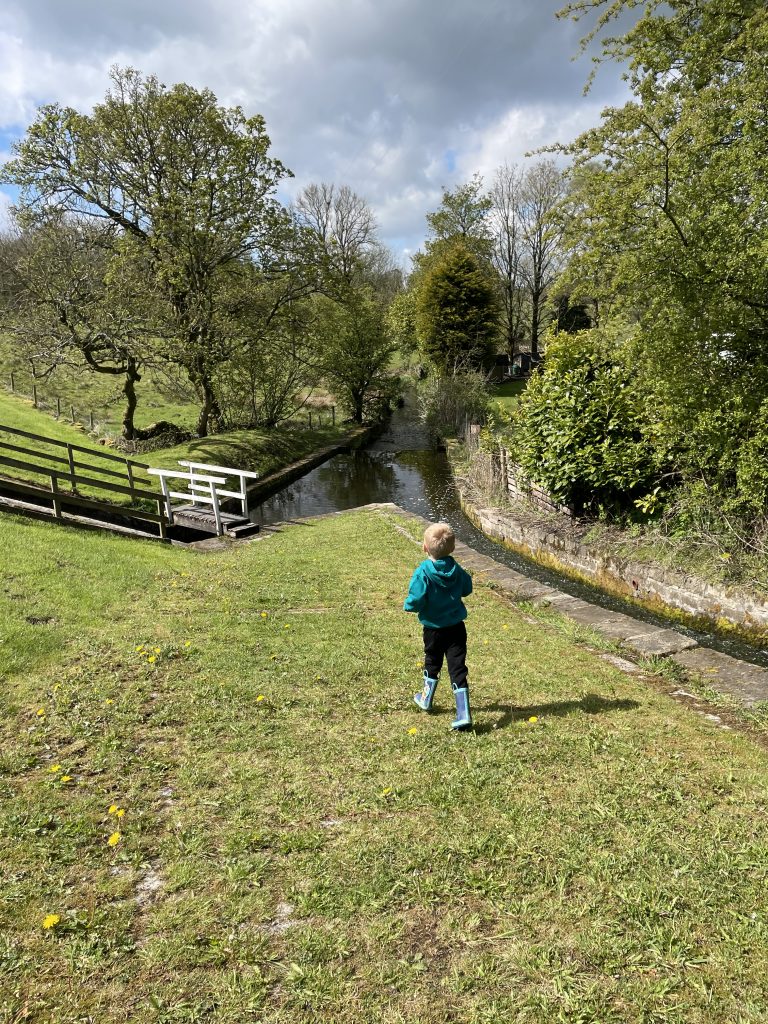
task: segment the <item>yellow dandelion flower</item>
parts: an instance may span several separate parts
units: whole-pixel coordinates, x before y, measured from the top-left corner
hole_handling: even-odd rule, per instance
[[[284,627],[284,629],[289,629],[290,627],[290,625],[289,624],[285,624]]]
[[[259,694],[256,699],[256,702],[260,702],[264,700],[265,700],[265,696],[263,694]]]
[[[112,804],[108,809],[108,814],[113,815],[111,814],[115,814],[118,810],[118,806],[114,804]]]
[[[157,659],[155,655],[150,655],[148,658],[148,662],[151,664],[155,663]]]
[[[45,709],[41,706],[37,711],[36,713],[38,717],[44,717],[45,715]]]
[[[120,832],[114,832],[109,836],[108,840],[108,844],[111,848],[115,846],[120,842],[121,838]]]
[[[504,623],[502,628],[505,630],[507,630],[510,628],[508,624]]]
[[[60,764],[56,764],[48,768],[48,772],[53,773],[59,772],[61,770],[62,766]]]
[[[415,727],[411,727],[408,731],[408,735],[415,735],[418,733],[418,729]]]
[[[125,814],[126,813],[125,809],[121,808],[115,812],[117,818],[122,818]]]
[[[161,653],[161,649],[159,647],[155,647],[154,649],[154,653],[156,654],[160,654]]]
[[[536,716],[531,716],[528,720],[529,723],[535,723],[538,721],[538,717]]]
[[[138,653],[143,653],[143,646],[139,645],[135,647],[135,651]]]
[[[188,641],[185,641],[184,646],[188,648],[189,647],[190,647],[192,642],[190,640],[186,640]]]
[[[268,613],[265,611],[264,610],[261,614],[261,618],[266,618],[268,617]]]
[[[60,923],[61,917],[57,914],[49,914],[44,917],[42,924],[43,929],[51,929]]]
[[[61,782],[64,783],[71,781],[72,777],[69,775],[65,775],[61,777]]]
[[[106,705],[112,705],[114,702],[114,700],[112,699],[106,699],[105,702]]]

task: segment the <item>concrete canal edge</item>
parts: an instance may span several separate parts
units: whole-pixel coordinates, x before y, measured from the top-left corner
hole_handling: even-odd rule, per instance
[[[749,707],[768,700],[768,670],[703,646],[680,631],[647,623],[620,612],[609,610],[582,600],[525,576],[462,545],[456,545],[466,550],[469,563],[484,572],[515,601],[528,601],[537,606],[548,606],[575,622],[593,629],[604,637],[619,644],[629,656],[669,658],[708,687]],[[512,517],[498,511],[474,508],[464,495],[460,497],[464,512],[486,536],[564,573],[600,585],[601,577],[585,572],[574,572],[575,567],[559,547],[553,550],[551,532],[538,527],[533,536]],[[670,604],[657,600],[646,605],[657,611],[670,612]],[[712,626],[711,617],[689,615],[689,619]],[[618,587],[612,593],[627,596]],[[541,559],[542,550],[551,555]],[[520,539],[510,542],[510,534]]]

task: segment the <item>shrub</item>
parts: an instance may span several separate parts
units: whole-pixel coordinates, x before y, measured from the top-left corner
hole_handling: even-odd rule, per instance
[[[437,433],[448,436],[462,436],[469,422],[484,422],[487,413],[489,401],[485,378],[481,372],[467,371],[451,376],[442,376],[433,372],[418,383],[418,395],[421,414],[428,426]]]
[[[545,488],[556,501],[573,506],[577,511],[620,512],[636,509],[636,502],[647,501],[658,482],[659,472],[653,442],[645,426],[643,405],[633,370],[623,361],[621,347],[598,328],[571,334],[556,334],[548,341],[546,362],[532,378],[514,415],[515,433],[514,455],[528,477]]]

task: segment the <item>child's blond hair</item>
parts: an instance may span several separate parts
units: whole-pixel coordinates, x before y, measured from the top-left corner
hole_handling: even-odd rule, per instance
[[[442,522],[428,526],[424,534],[424,546],[429,555],[434,559],[441,559],[452,553],[455,547],[455,535],[449,524]]]

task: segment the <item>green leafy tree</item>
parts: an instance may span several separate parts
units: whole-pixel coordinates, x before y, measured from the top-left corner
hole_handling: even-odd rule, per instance
[[[397,383],[386,372],[394,347],[387,326],[385,306],[370,288],[351,288],[347,295],[334,300],[320,295],[317,300],[318,317],[316,323],[318,363],[324,377],[356,422],[361,423],[368,417],[376,417],[380,412],[379,404],[387,406]]]
[[[447,374],[482,366],[492,350],[497,336],[497,312],[496,295],[486,270],[473,250],[458,238],[439,259],[433,260],[420,277],[416,303],[416,326],[422,349],[442,374]]]
[[[3,247],[0,256],[5,279],[13,282],[0,315],[4,329],[14,340],[17,353],[24,352],[40,377],[53,373],[58,366],[67,365],[122,378],[125,403],[122,432],[129,441],[136,437],[134,418],[137,405],[136,383],[141,380],[141,366],[151,358],[152,324],[142,309],[144,294],[134,292],[131,279],[111,271],[115,230],[114,225],[64,218],[55,214],[40,223],[18,232],[13,247]]]
[[[739,488],[740,451],[758,431],[760,409],[768,396],[768,185],[765,169],[768,152],[768,82],[764,59],[768,48],[768,9],[762,0],[725,4],[717,0],[672,0],[664,4],[649,1],[630,31],[604,41],[604,58],[624,61],[633,97],[625,106],[605,110],[600,124],[564,149],[573,156],[574,212],[566,232],[572,258],[565,281],[576,294],[592,294],[598,300],[603,322],[620,317],[629,323],[646,414],[660,426],[656,437],[685,480],[701,479],[724,496]],[[591,11],[600,12],[593,36],[635,3],[584,2],[573,3],[562,13],[580,17]]]
[[[453,190],[443,189],[440,208],[426,216],[431,237],[426,242],[427,255],[434,253],[439,256],[444,243],[452,244],[458,238],[482,260],[489,260],[492,240],[489,216],[492,206],[491,198],[483,190],[482,176],[475,174],[471,180],[458,186]]]
[[[287,217],[274,196],[278,182],[290,172],[268,154],[270,143],[262,116],[246,117],[239,107],[222,108],[209,90],[199,91],[183,83],[167,88],[153,76],[142,77],[135,69],[113,69],[112,88],[89,115],[56,104],[43,107],[3,171],[2,179],[21,188],[20,207],[27,216],[55,210],[85,219],[111,221],[120,231],[116,251],[125,263],[140,261],[169,309],[162,326],[169,336],[167,356],[183,365],[202,397],[197,433],[204,436],[219,413],[213,382],[214,370],[230,356],[229,340],[217,327],[216,307],[221,275],[240,260],[254,260],[265,270],[281,270],[279,240]]]

